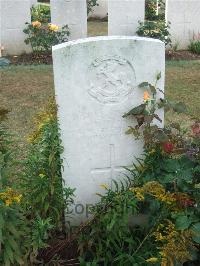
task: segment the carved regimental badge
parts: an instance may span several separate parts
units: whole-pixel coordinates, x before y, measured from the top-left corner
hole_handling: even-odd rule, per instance
[[[91,65],[89,69],[90,76],[89,86],[88,94],[101,103],[118,103],[124,101],[127,97],[133,90],[136,85],[136,80],[135,71],[131,63],[127,60],[118,56],[110,57],[95,60]]]

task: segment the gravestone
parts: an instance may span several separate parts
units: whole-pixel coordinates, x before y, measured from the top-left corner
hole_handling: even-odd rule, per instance
[[[16,55],[29,52],[31,51],[30,46],[26,45],[24,41],[26,37],[24,33],[23,34],[23,30],[26,26],[25,23],[28,22],[30,23],[31,21],[30,4],[30,0],[0,0],[0,33],[1,37],[0,38],[1,42],[0,46],[4,47],[3,54],[6,55],[8,54],[12,55]]]
[[[65,25],[68,25],[70,30],[70,35],[69,39],[73,40],[75,39],[87,37],[87,11],[86,0],[52,0],[50,1],[51,5],[51,22],[61,27]]]
[[[32,6],[36,6],[37,4],[37,0],[30,0],[30,4],[31,8]]]
[[[66,43],[53,47],[53,57],[55,90],[57,102],[59,109],[59,122],[61,130],[61,136],[64,148],[64,170],[63,175],[66,185],[76,189],[75,205],[72,210],[74,217],[71,222],[76,225],[87,219],[88,206],[97,202],[100,198],[95,194],[104,192],[100,184],[112,185],[112,179],[119,180],[129,173],[123,168],[131,166],[135,156],[137,157],[141,156],[143,145],[141,141],[136,141],[133,136],[124,134],[129,126],[134,124],[134,120],[130,118],[126,119],[122,118],[123,114],[143,102],[143,90],[137,86],[144,81],[154,83],[156,74],[161,71],[162,77],[159,83],[159,88],[164,89],[165,48],[164,44],[158,40],[136,37],[116,37],[101,37],[89,38]],[[159,115],[163,118],[162,110]]]
[[[190,42],[193,38],[199,39],[200,35],[200,1],[198,0],[166,0],[166,20],[170,22],[171,22],[170,29],[172,44],[177,46],[179,50],[180,49],[187,49]]]
[[[98,0],[98,5],[97,5],[94,7],[93,8],[92,13],[91,11],[88,17],[90,18],[93,17],[91,18],[103,19],[107,17],[108,11],[108,0]]]
[[[108,35],[126,35],[130,36],[132,35],[136,35],[136,32],[139,25],[138,21],[144,21],[145,9],[145,0],[108,0]]]

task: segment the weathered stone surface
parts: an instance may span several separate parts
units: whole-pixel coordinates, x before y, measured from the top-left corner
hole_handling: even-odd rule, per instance
[[[51,19],[53,24],[56,24],[60,26],[68,25],[70,30],[70,39],[72,40],[80,38],[83,38],[87,36],[87,13],[86,0],[51,0]]]
[[[108,3],[108,35],[126,35],[131,36],[136,35],[136,32],[139,25],[138,21],[142,21],[144,20],[145,8],[145,1],[143,0],[109,0]]]
[[[193,38],[194,37],[198,39],[199,39],[200,31],[200,1],[198,0],[166,0],[166,20],[170,22],[171,22],[170,29],[171,37],[173,45],[175,45],[180,49],[187,49],[190,42]]]
[[[98,5],[94,7],[92,11],[89,15],[89,17],[95,18],[99,18],[102,19],[107,17],[108,11],[108,0],[98,0]]]
[[[30,4],[30,0],[0,0],[0,31],[1,39],[0,37],[1,42],[0,46],[3,46],[4,48],[3,54],[7,54],[16,55],[29,52],[31,51],[30,47],[25,44],[24,41],[26,36],[23,32],[23,28],[24,29],[26,25],[24,24],[27,22],[31,22]]]
[[[163,77],[159,82],[159,88],[164,89],[165,48],[163,43],[157,40],[135,37],[96,37],[70,42],[53,47],[54,76],[55,80],[55,89],[59,111],[59,119],[62,139],[64,147],[64,167],[63,178],[65,179],[66,185],[76,189],[76,193],[75,205],[73,209],[75,216],[73,223],[79,223],[87,218],[87,206],[98,201],[99,197],[95,194],[105,192],[99,185],[106,184],[111,187],[111,180],[114,179],[118,180],[123,177],[126,172],[123,167],[126,166],[131,166],[135,156],[141,156],[142,150],[142,142],[134,140],[133,136],[125,135],[125,131],[129,126],[134,124],[133,119],[125,119],[121,116],[133,107],[139,105],[143,100],[143,90],[137,86],[143,81],[154,82],[157,73],[161,71]],[[163,119],[163,112],[159,113]]]
[[[36,6],[38,2],[37,0],[30,0],[30,4],[31,8],[32,6]]]

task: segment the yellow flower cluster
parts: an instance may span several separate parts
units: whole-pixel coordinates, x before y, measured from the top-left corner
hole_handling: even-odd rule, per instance
[[[151,195],[152,196],[158,200],[165,203],[170,205],[176,202],[176,199],[174,198],[174,194],[170,193],[165,191],[164,187],[159,183],[155,181],[153,181],[145,184],[144,186],[130,189],[135,195],[135,197],[139,200],[144,200],[144,195],[147,194]]]
[[[41,22],[37,21],[33,21],[35,22],[32,22],[32,26],[36,28],[40,28],[41,26]]]
[[[51,31],[58,31],[59,30],[59,26],[58,26],[54,24],[50,23],[49,22],[48,27]]]
[[[145,261],[148,263],[154,263],[158,262],[159,259],[155,257],[152,257],[148,259]]]
[[[171,221],[167,220],[164,224],[160,224],[157,229],[155,233],[153,234],[157,242],[161,242],[163,245],[159,248],[161,257],[162,257],[161,266],[174,265],[174,261],[178,261],[181,263],[185,262],[186,260],[190,260],[191,258],[190,252],[188,251],[192,245],[191,236],[191,232],[189,231],[176,231],[175,226]]]
[[[130,191],[134,193],[136,198],[140,201],[143,201],[145,199],[144,194],[145,192],[143,188],[135,187],[137,188],[131,188]]]
[[[36,117],[34,120],[34,124],[36,125],[36,129],[32,134],[28,136],[27,141],[30,143],[34,143],[41,135],[42,130],[46,124],[47,125],[50,122],[54,120],[56,118],[57,114],[57,107],[55,103],[54,99],[50,99],[50,100],[46,108],[45,107],[45,111],[40,112]]]
[[[3,201],[6,206],[9,206],[14,203],[19,203],[21,200],[22,196],[21,194],[17,194],[12,188],[7,188],[7,190],[3,192],[0,192],[0,200]]]

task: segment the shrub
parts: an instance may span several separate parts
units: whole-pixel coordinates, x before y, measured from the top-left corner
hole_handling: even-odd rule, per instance
[[[93,8],[96,6],[98,6],[98,0],[87,0],[87,13],[88,15],[91,11],[92,13]]]
[[[68,189],[63,187],[61,172],[62,166],[62,160],[60,156],[63,150],[60,139],[60,134],[58,128],[56,112],[56,106],[53,100],[48,105],[48,107],[36,117],[35,121],[36,125],[36,129],[28,139],[30,143],[30,149],[28,157],[24,164],[24,173],[21,180],[21,186],[23,189],[23,203],[29,217],[33,220],[39,217],[43,219],[49,219],[54,227],[58,230],[62,230],[64,211],[67,207],[69,198],[73,195],[73,190]]]
[[[36,261],[39,249],[47,247],[49,239],[54,236],[54,232],[65,234],[64,217],[64,211],[73,200],[72,198],[74,190],[69,188],[63,188],[63,184],[61,175],[62,161],[60,157],[62,150],[56,116],[56,105],[51,100],[47,108],[37,116],[36,121],[37,128],[29,138],[30,143],[27,158],[19,162],[16,168],[14,162],[15,154],[12,150],[12,139],[3,127],[0,127],[0,251],[0,264],[5,266],[16,265],[33,265]],[[17,181],[16,185],[11,178],[13,172],[17,172]],[[0,121],[5,118],[6,110],[0,110]]]
[[[67,25],[60,28],[56,25],[52,24],[43,24],[39,21],[35,21],[30,24],[26,22],[27,26],[23,32],[29,36],[25,39],[25,44],[30,44],[34,52],[47,52],[51,51],[52,46],[56,45],[60,43],[68,41],[69,31],[69,30]]]
[[[200,40],[193,40],[192,42],[191,40],[189,47],[188,47],[191,52],[196,54],[200,54]]]
[[[37,6],[33,6],[31,9],[31,19],[32,23],[34,21],[40,21],[42,23],[50,23],[51,21],[51,19],[50,6],[46,5],[38,4]]]
[[[22,264],[24,260],[24,256],[27,250],[26,245],[22,242],[24,242],[28,233],[27,226],[27,222],[26,218],[23,213],[20,203],[22,196],[16,189],[11,187],[12,183],[11,177],[13,172],[14,156],[15,158],[14,152],[12,147],[12,143],[11,136],[7,133],[5,128],[1,122],[6,118],[7,111],[1,108],[0,113],[0,264],[8,266],[11,265],[17,265]]]
[[[146,21],[144,22],[139,22],[139,26],[137,32],[137,33],[139,36],[148,37],[161,40],[162,41],[166,44],[164,45],[170,45],[171,43],[170,35],[169,30],[170,24],[168,23],[167,25],[165,21]]]
[[[158,15],[157,12],[157,0],[146,0],[145,3],[145,19],[148,20],[152,21],[157,20],[163,20],[164,22],[165,18],[165,11],[164,13],[165,7],[165,3],[161,0],[159,0],[159,4],[158,2],[159,8],[161,11]]]
[[[116,187],[114,191],[103,185],[106,190],[106,195],[101,197],[101,202],[94,207],[94,219],[84,230],[79,239],[79,248],[81,252],[81,265],[136,265],[145,266],[150,264],[159,265],[180,265],[198,258],[200,245],[200,225],[199,221],[200,213],[200,198],[199,194],[200,182],[200,124],[198,120],[193,124],[191,132],[184,131],[176,123],[164,129],[152,124],[153,119],[161,120],[156,113],[158,108],[171,108],[176,112],[185,111],[185,106],[180,103],[175,104],[163,99],[157,100],[156,95],[159,88],[145,81],[139,87],[145,90],[143,103],[125,114],[124,118],[131,116],[137,121],[137,125],[128,129],[127,134],[133,134],[136,139],[140,138],[144,139],[144,159],[138,159],[130,170],[130,176],[120,183],[114,182]],[[157,75],[157,81],[161,76]]]

